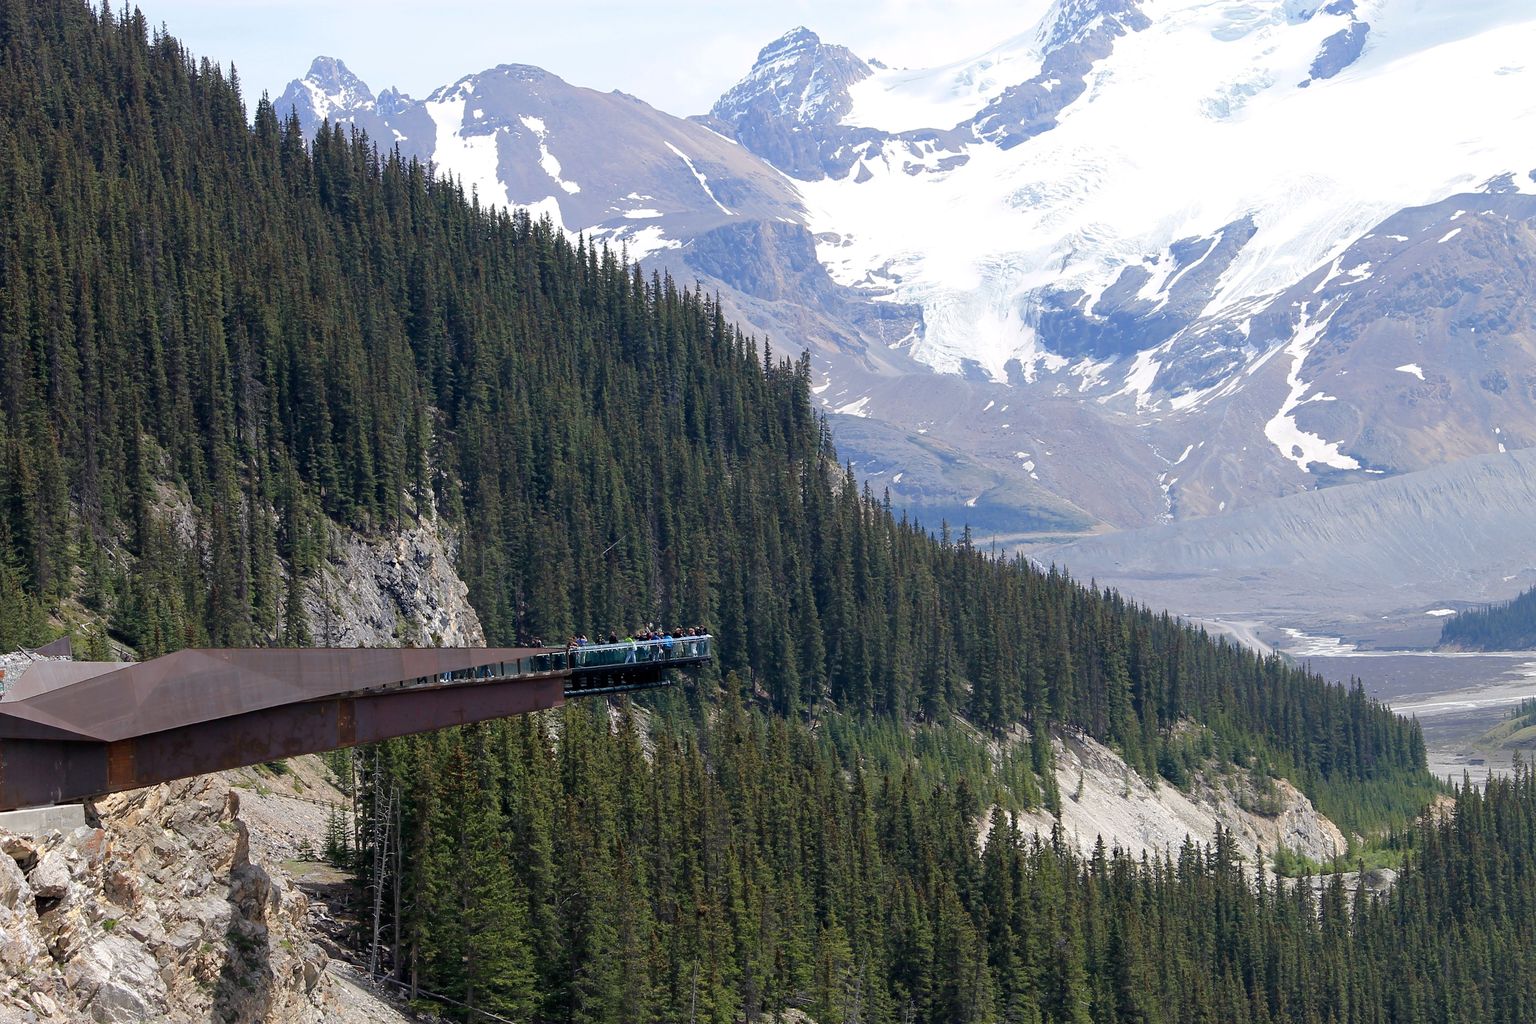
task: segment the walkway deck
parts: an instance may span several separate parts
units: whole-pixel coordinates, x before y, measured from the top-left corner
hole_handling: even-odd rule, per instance
[[[671,670],[703,664],[712,656],[712,637],[559,649],[281,649],[187,650],[142,663],[37,662],[12,681],[0,701],[0,810],[75,800],[178,778],[560,706],[569,697],[633,691],[667,684]]]

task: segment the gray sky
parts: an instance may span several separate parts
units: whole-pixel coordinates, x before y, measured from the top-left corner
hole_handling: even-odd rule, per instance
[[[153,26],[164,25],[199,56],[237,65],[249,104],[265,89],[275,97],[290,80],[303,74],[316,54],[339,57],[375,91],[394,85],[414,96],[499,63],[538,64],[577,85],[627,91],[675,115],[700,113],[749,68],[760,46],[800,23],[823,37],[895,66],[932,67],[972,56],[1033,26],[1048,0],[658,0],[547,0],[541,3],[470,0],[136,0]]]

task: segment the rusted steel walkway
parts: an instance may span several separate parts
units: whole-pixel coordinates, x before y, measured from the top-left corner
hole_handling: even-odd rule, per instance
[[[632,691],[666,684],[671,669],[700,665],[712,657],[712,637],[686,637],[673,640],[590,646],[576,649],[276,649],[186,650],[142,663],[37,662],[11,680],[0,702],[0,810],[70,801],[189,776],[560,706],[569,697]]]

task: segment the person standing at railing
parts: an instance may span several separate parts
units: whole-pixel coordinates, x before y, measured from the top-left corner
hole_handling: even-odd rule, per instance
[[[631,634],[626,636],[624,641],[627,645],[627,649],[624,664],[634,664],[637,660],[638,644],[635,636]]]

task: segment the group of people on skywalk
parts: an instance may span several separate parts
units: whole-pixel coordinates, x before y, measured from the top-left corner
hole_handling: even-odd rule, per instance
[[[573,666],[581,667],[588,663],[583,649],[600,646],[611,649],[617,647],[624,652],[623,664],[631,664],[643,661],[666,661],[676,656],[691,657],[698,653],[698,638],[709,636],[708,630],[702,626],[670,630],[648,623],[644,628],[635,630],[621,637],[616,632],[610,632],[605,640],[599,635],[594,641],[585,634],[575,635],[567,641],[567,650]]]

